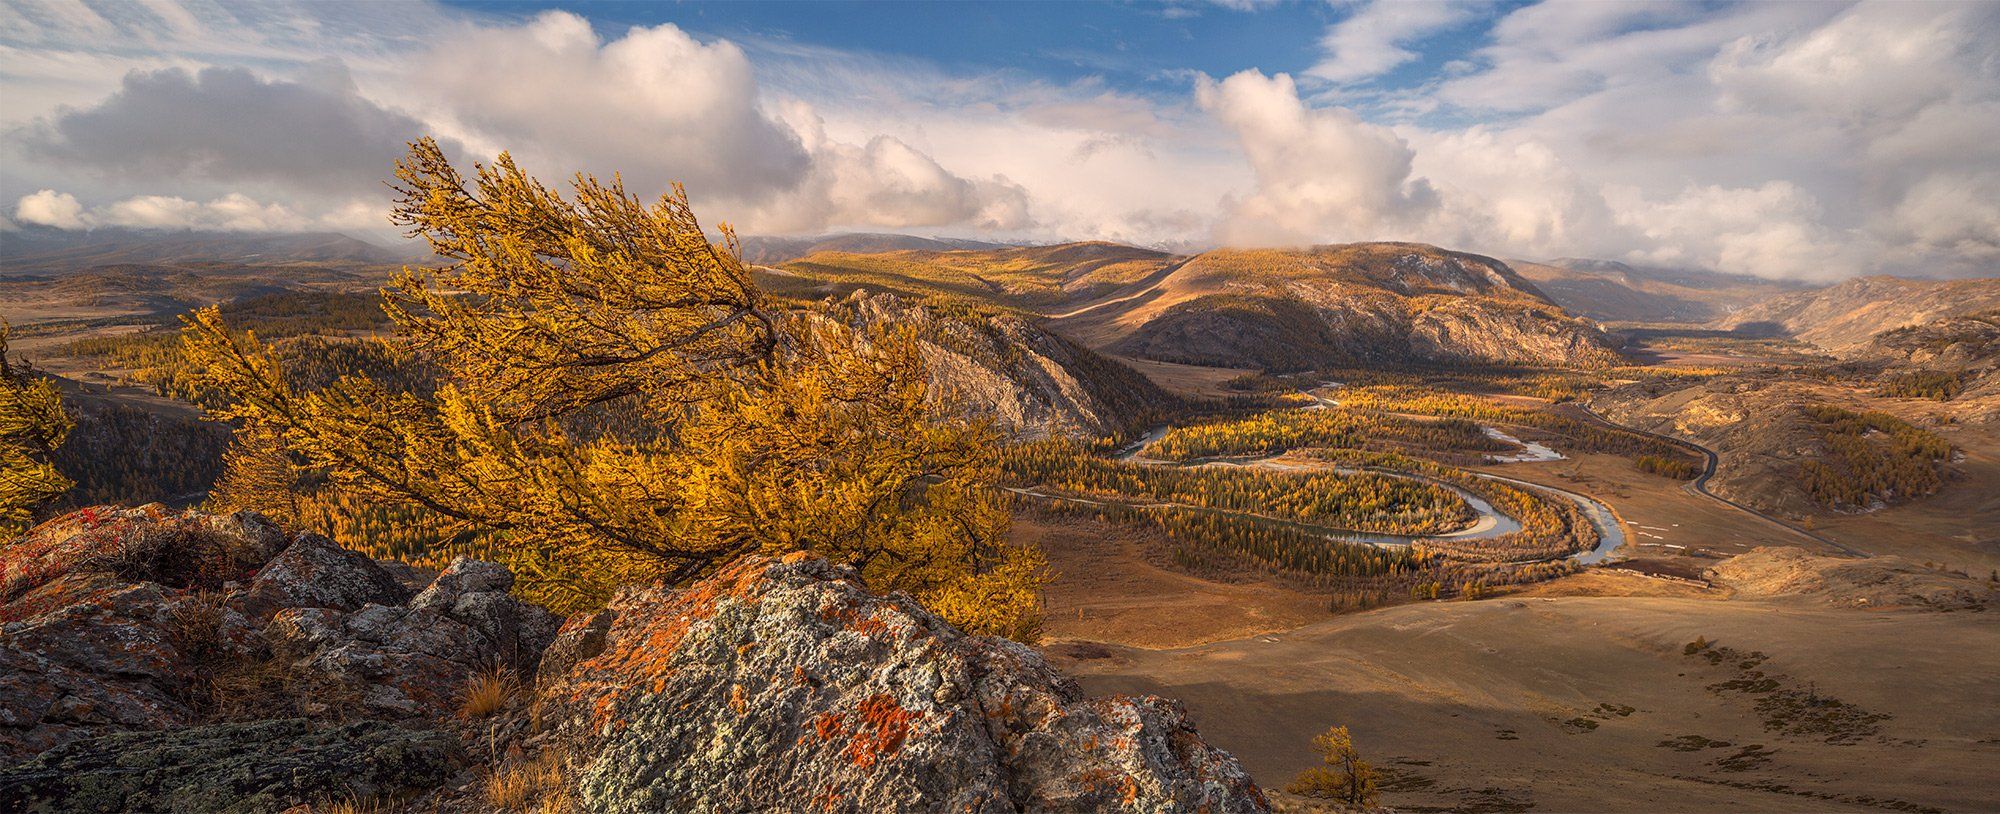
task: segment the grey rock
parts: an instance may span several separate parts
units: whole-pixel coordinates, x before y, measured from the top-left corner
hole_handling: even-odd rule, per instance
[[[447,780],[462,762],[455,738],[440,732],[405,729],[372,720],[336,726],[296,719],[197,726],[170,732],[115,733],[61,745],[0,773],[0,810],[25,814],[95,814],[118,811],[202,814],[282,811],[299,804],[373,798],[433,787]]]
[[[325,537],[314,534],[302,534],[258,572],[238,600],[246,616],[264,621],[281,609],[310,607],[354,610],[368,604],[401,604],[406,594],[394,576],[366,555],[344,549]]]
[[[541,699],[581,763],[577,791],[586,809],[600,812],[798,810],[865,812],[1267,811],[1264,797],[1232,757],[1205,744],[1176,703],[1154,698],[1088,699],[1030,648],[1005,640],[965,635],[905,597],[868,594],[854,573],[816,560],[786,562],[752,557],[684,590],[650,589],[627,592],[611,605],[602,646],[560,674],[546,673]],[[587,640],[596,620],[570,627],[564,639]]]

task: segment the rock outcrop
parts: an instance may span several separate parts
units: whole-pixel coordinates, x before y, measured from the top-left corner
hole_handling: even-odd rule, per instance
[[[580,763],[576,793],[587,810],[608,812],[777,810],[843,812],[1265,811],[1265,799],[1232,757],[1203,743],[1178,703],[1148,696],[1089,699],[1031,649],[1004,640],[964,635],[904,596],[875,597],[850,572],[816,560],[751,558],[687,590],[650,589],[627,592],[600,614],[571,618],[542,674],[545,715],[555,715]]]
[[[0,759],[18,759],[83,737],[126,730],[159,730],[196,724],[232,698],[216,698],[217,680],[254,669],[261,682],[312,689],[297,700],[323,707],[334,698],[355,698],[357,706],[328,713],[428,717],[453,708],[470,675],[499,663],[531,671],[560,620],[506,594],[512,576],[498,566],[461,560],[412,599],[390,573],[372,560],[317,535],[287,533],[253,512],[221,516],[148,508],[91,508],[44,523],[0,551]]]
[[[45,523],[0,551],[0,812],[271,812],[347,799],[374,805],[399,798],[407,811],[491,811],[481,779],[548,766],[516,802],[574,800],[583,811],[1046,812],[1265,812],[1270,806],[1234,758],[1205,744],[1177,702],[1151,697],[1087,698],[1032,649],[1006,640],[965,635],[904,596],[870,594],[853,571],[801,556],[745,559],[692,586],[629,588],[606,610],[561,621],[508,595],[514,576],[493,564],[460,559],[413,593],[378,563],[314,535],[284,532],[253,513],[217,516],[150,508],[85,510]],[[469,680],[494,665],[537,676],[532,715],[525,692],[502,698],[477,720],[458,717]]]
[[[824,310],[851,324],[884,323],[911,326],[917,331],[933,393],[937,398],[971,414],[991,418],[1001,431],[1018,438],[1095,437],[1131,428],[1173,408],[1177,400],[1141,374],[1013,313],[918,302],[894,295],[857,292],[843,301],[825,304]]]
[[[408,729],[377,721],[359,721],[341,725],[297,719],[204,725],[165,732],[127,732],[97,736],[56,747],[14,767],[0,769],[0,810],[25,814],[96,814],[121,811],[172,814],[226,814],[281,811],[301,805],[344,800],[370,800],[429,788],[447,780],[463,762],[457,738],[445,732]]]

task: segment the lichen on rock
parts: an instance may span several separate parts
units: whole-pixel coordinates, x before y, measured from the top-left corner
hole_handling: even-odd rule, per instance
[[[1155,698],[1087,699],[1031,649],[1010,641],[962,634],[905,596],[872,596],[852,571],[815,560],[750,558],[686,589],[648,588],[623,593],[600,617],[572,625],[569,637],[585,641],[601,628],[601,642],[580,651],[566,672],[545,671],[542,699],[581,761],[577,792],[588,810],[609,812],[787,810],[840,812],[1189,811],[1264,811],[1264,798],[1233,758],[1203,743],[1177,703]]]

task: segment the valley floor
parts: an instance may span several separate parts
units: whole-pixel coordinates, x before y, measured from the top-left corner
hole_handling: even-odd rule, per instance
[[[1172,650],[1072,642],[1049,647],[1090,693],[1153,693],[1181,699],[1211,742],[1236,754],[1262,784],[1276,788],[1311,763],[1311,737],[1336,723],[1349,726],[1364,754],[1386,771],[1383,802],[1402,811],[1988,811],[2000,809],[2000,788],[1990,782],[2000,750],[2000,626],[1986,613],[1842,610],[1803,599],[1743,601],[1673,583],[1599,572],[1496,600],[1405,605],[1321,621],[1291,630]],[[1154,614],[1156,628],[1184,629],[1204,615],[1205,599]],[[1237,588],[1194,586],[1186,595],[1215,597]],[[1700,636],[1719,647],[1691,655],[1683,651]],[[1060,632],[1065,594],[1055,593],[1050,606]],[[1558,597],[1549,594],[1606,592],[1643,595]]]

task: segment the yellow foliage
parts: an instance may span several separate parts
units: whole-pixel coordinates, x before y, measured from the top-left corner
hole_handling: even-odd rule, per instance
[[[1377,800],[1376,773],[1370,764],[1361,759],[1345,726],[1335,726],[1314,738],[1313,745],[1325,765],[1304,770],[1284,789],[1290,793],[1312,797],[1337,800],[1355,806],[1373,805]]]
[[[64,411],[53,381],[40,377],[26,364],[15,365],[8,357],[8,326],[0,321],[0,533],[20,529],[32,519],[34,510],[62,495],[73,484],[53,466],[49,458],[67,436],[74,423]]]
[[[809,551],[859,568],[874,586],[938,598],[1039,589],[1040,568],[995,566],[1030,559],[1004,543],[1007,501],[995,488],[997,437],[985,423],[942,419],[930,397],[917,338],[906,328],[842,324],[821,313],[776,311],[752,282],[725,227],[720,248],[707,240],[680,190],[648,207],[618,186],[579,176],[570,201],[525,176],[505,154],[468,184],[427,139],[400,166],[398,220],[429,240],[447,266],[404,270],[384,294],[400,340],[393,351],[438,372],[435,387],[399,387],[354,374],[313,390],[294,385],[273,351],[246,332],[232,331],[213,307],[188,318],[183,350],[200,386],[221,395],[215,413],[244,427],[223,495],[232,502],[272,492],[258,483],[284,481],[282,466],[254,461],[253,448],[276,446],[363,506],[420,516],[446,549],[477,544],[515,569],[520,593],[564,613],[600,606],[623,583],[692,579],[743,553]],[[1013,599],[996,610],[955,601],[946,617],[985,629],[1032,631],[1033,609]]]

